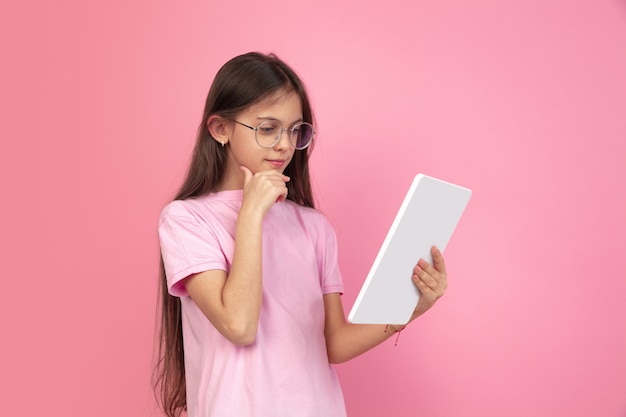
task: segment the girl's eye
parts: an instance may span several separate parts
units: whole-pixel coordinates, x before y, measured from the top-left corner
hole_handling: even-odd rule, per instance
[[[272,123],[264,122],[258,128],[258,132],[263,135],[267,135],[268,136],[277,134],[277,133],[279,129],[276,125]]]

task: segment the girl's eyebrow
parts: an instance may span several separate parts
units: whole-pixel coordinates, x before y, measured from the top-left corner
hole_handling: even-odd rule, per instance
[[[258,115],[257,120],[268,120],[277,121],[282,124],[282,122],[278,119],[274,117],[268,116],[259,116]],[[290,126],[296,123],[301,122],[304,120],[303,117],[301,117],[289,124],[289,126]]]

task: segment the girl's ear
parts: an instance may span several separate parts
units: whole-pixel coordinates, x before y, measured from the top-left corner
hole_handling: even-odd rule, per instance
[[[229,125],[228,120],[216,115],[208,117],[207,123],[207,127],[210,134],[212,138],[218,142],[223,145],[229,141],[229,134],[228,127]]]

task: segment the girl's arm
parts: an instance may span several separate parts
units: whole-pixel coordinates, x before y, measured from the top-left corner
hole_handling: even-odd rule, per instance
[[[346,322],[340,295],[336,293],[324,295],[325,312],[326,316],[325,323],[325,333],[328,356],[331,363],[339,363],[347,361],[367,351],[393,336],[395,332],[402,329],[404,325],[389,324],[388,328],[384,325],[354,324]],[[444,293],[447,287],[447,278],[445,266],[442,254],[437,248],[433,247],[431,251],[433,258],[433,267],[421,258],[413,271],[413,281],[421,293],[418,303],[410,319],[409,323],[430,309]]]
[[[244,345],[252,343],[255,339],[259,321],[262,299],[262,222],[269,208],[278,200],[284,200],[287,194],[286,182],[289,178],[275,171],[260,172],[253,176],[249,170],[245,169],[245,181],[243,199],[235,230],[235,247],[230,273],[222,270],[212,270],[193,275],[185,281],[186,290],[200,309],[222,335],[235,344]]]

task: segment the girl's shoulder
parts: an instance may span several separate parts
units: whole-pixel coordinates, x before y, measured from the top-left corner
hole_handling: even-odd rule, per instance
[[[314,218],[321,218],[325,216],[319,209],[311,207],[304,206],[290,200],[286,200],[279,204],[283,206],[289,207],[291,211],[292,210],[298,212],[302,216]]]
[[[180,200],[174,200],[165,205],[161,212],[161,219],[168,217],[204,217],[214,215],[219,215],[226,211],[231,212],[240,206],[242,197],[242,190],[235,190],[231,191],[218,192]]]
[[[322,229],[326,231],[331,231],[334,229],[326,214],[320,210],[320,209],[302,206],[288,200],[282,204],[287,203],[291,205],[292,209],[298,212],[298,216],[302,219],[303,223],[310,227],[314,227],[318,229]]]
[[[164,206],[161,212],[161,218],[168,217],[183,217],[187,216],[197,210],[199,206],[198,199],[194,198],[179,200],[174,200],[170,202]]]

